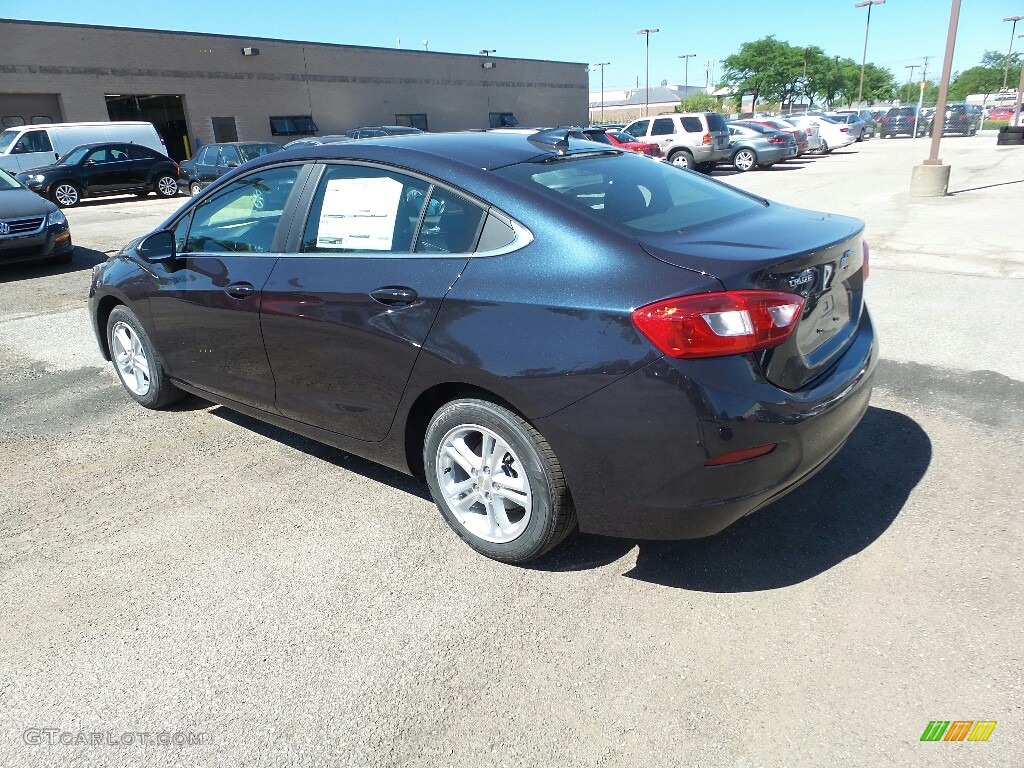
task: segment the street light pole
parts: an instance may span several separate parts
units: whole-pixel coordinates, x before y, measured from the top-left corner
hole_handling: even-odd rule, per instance
[[[907,65],[904,67],[911,70],[910,74],[908,77],[908,100],[912,93],[909,89],[909,87],[913,81],[913,75],[915,69],[920,67],[922,65]]]
[[[1008,74],[1010,62],[1010,57],[1012,53],[1013,42],[1015,38],[1015,28],[1017,21],[1024,20],[1024,16],[1020,15],[1003,18],[1003,22],[1012,22],[1012,29],[1010,39],[1010,43],[1005,64],[1004,71],[1003,90],[1007,89]]]
[[[677,57],[683,59],[685,63],[684,72],[684,100],[689,97],[688,88],[688,62],[689,58],[695,57],[697,54],[687,54],[685,55],[680,55]]]
[[[601,62],[593,65],[595,67],[599,67],[601,74],[601,116],[600,120],[603,125],[604,121],[604,67],[610,64],[610,62]]]
[[[870,22],[871,10],[872,6],[877,4],[879,5],[884,4],[886,0],[863,0],[854,5],[855,8],[866,7],[868,8],[862,63],[858,96],[858,103],[861,103],[863,99],[863,92],[866,62],[866,55]]]
[[[646,28],[637,31],[637,34],[645,36],[646,42],[646,72],[645,95],[645,104],[644,117],[649,116],[649,42],[651,34],[661,31],[656,28]]]

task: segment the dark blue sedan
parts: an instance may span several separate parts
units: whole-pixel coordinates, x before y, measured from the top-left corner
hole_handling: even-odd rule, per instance
[[[471,547],[496,560],[522,563],[549,551],[574,529],[622,537],[689,538],[711,535],[797,486],[837,454],[867,409],[878,348],[862,293],[869,266],[860,220],[783,206],[633,153],[567,137],[566,131],[413,135],[300,148],[263,157],[225,176],[161,225],[95,269],[90,290],[91,315],[102,354],[112,362],[128,394],[143,406],[160,409],[187,392],[425,479],[446,521]]]

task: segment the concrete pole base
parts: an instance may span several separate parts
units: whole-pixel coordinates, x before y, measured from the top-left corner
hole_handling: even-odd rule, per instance
[[[922,164],[913,167],[910,188],[910,196],[918,197],[945,196],[947,193],[951,167],[947,165],[933,164],[935,165]]]

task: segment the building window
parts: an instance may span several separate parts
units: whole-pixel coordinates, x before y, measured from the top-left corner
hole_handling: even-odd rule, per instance
[[[272,135],[279,136],[302,135],[314,134],[319,130],[309,114],[302,116],[270,116],[270,122]]]
[[[428,126],[427,115],[420,113],[413,113],[409,114],[395,114],[396,125],[416,128],[422,131],[428,131]]]
[[[518,125],[518,121],[512,112],[491,112],[489,115],[489,125],[491,128],[512,127]]]
[[[4,116],[2,119],[2,123],[3,127],[16,127],[25,125],[25,121],[23,117],[19,116],[15,116]]]

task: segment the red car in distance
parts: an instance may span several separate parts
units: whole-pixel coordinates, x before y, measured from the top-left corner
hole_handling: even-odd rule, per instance
[[[656,144],[636,140],[633,136],[617,129],[609,129],[597,127],[583,129],[579,132],[589,140],[607,144],[640,153],[655,158],[663,158],[661,148]]]

